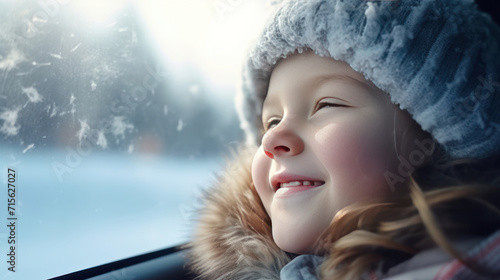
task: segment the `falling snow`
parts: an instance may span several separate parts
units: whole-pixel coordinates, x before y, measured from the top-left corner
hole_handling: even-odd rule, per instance
[[[182,120],[183,119],[179,119],[177,127],[177,131],[182,131],[185,125]]]
[[[81,42],[79,43],[74,47],[70,50],[70,52],[74,52],[75,51],[79,48],[82,43]]]
[[[127,122],[124,116],[114,116],[112,119],[111,129],[112,133],[114,136],[124,138],[127,131],[130,131],[134,129],[133,125]]]
[[[20,108],[15,108],[17,109],[7,110],[3,111],[0,115],[0,120],[4,121],[3,122],[2,126],[0,128],[0,132],[7,135],[8,136],[14,136],[18,134],[20,126],[18,125],[17,124],[18,114],[20,110]]]
[[[81,143],[83,139],[87,137],[90,130],[90,128],[86,120],[79,120],[80,124],[80,129],[77,133],[78,140],[81,142],[79,143]]]
[[[38,14],[39,13],[35,13],[34,17],[33,18],[33,22],[40,23],[46,23],[48,22],[47,18],[42,16],[41,18]]]
[[[49,55],[57,59],[62,59],[62,56],[59,54],[49,53]]]
[[[75,96],[72,94],[70,98],[70,103],[69,105],[71,106],[71,110],[68,112],[72,114],[74,120],[74,116],[76,112],[75,104],[75,100],[76,100]]]
[[[106,139],[103,131],[99,131],[98,134],[98,138],[96,144],[102,148],[105,149],[107,148],[107,139]]]
[[[24,61],[25,59],[24,55],[18,50],[16,49],[12,49],[10,53],[4,58],[0,56],[1,61],[0,62],[0,69],[5,69],[9,71],[14,68],[20,63]]]
[[[33,143],[29,145],[21,152],[24,154],[34,148],[35,144]]]
[[[38,32],[35,25],[28,35],[37,35],[34,42],[16,41],[18,37],[8,35],[11,30],[1,30],[0,39],[5,50],[0,55],[0,74],[4,80],[0,87],[0,137],[10,144],[18,145],[17,152],[32,153],[49,147],[71,143],[72,145],[89,141],[97,149],[123,149],[132,153],[135,149],[133,142],[144,133],[156,127],[154,123],[143,123],[143,112],[161,115],[157,118],[163,122],[168,115],[168,129],[160,130],[157,137],[163,137],[163,132],[179,132],[186,134],[192,125],[190,113],[178,114],[177,106],[184,105],[184,99],[173,100],[166,106],[167,99],[157,96],[170,88],[160,86],[160,78],[166,75],[163,64],[149,65],[149,56],[146,64],[141,52],[137,58],[134,44],[138,43],[134,25],[128,25],[114,20],[109,39],[118,40],[118,50],[111,48],[101,48],[101,44],[87,42],[87,34],[77,30],[52,33],[64,25],[46,25],[44,32]],[[188,96],[195,96],[208,91],[199,80],[190,78],[181,84],[175,84],[172,90]],[[139,103],[125,95],[119,95],[121,89],[131,91],[125,87],[140,85],[141,77],[143,84],[156,85],[146,91],[150,98]],[[33,24],[46,23],[47,19],[34,15],[29,21]],[[116,98],[118,112],[111,106]],[[23,24],[21,32],[26,32],[28,27]],[[149,75],[148,80],[143,77],[145,73]],[[150,120],[149,114],[145,119]],[[156,97],[150,97],[156,93]]]
[[[49,66],[52,64],[49,62],[43,63],[39,63],[35,61],[33,61],[32,64],[34,66],[41,67],[45,66]]]
[[[42,96],[38,93],[37,89],[33,87],[25,88],[23,86],[22,91],[25,95],[26,94],[29,99],[29,102],[33,103],[37,103],[42,101],[43,100]]]
[[[54,104],[56,103],[53,103],[52,108],[52,110],[49,117],[51,118],[55,116],[56,116],[57,112],[57,108],[58,109],[56,105]],[[50,106],[49,109],[50,111]]]

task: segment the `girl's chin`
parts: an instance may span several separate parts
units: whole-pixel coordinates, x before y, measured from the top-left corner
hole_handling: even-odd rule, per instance
[[[296,236],[298,238],[290,238],[290,236],[284,236],[282,237],[274,235],[276,234],[273,230],[273,237],[274,241],[278,247],[282,250],[286,252],[300,255],[305,254],[321,254],[321,248],[319,248],[317,241],[316,243],[317,238],[307,238],[303,235],[301,236],[300,234]],[[315,241],[310,241],[312,239]]]

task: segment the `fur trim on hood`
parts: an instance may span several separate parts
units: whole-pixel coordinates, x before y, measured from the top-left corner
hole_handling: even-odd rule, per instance
[[[279,249],[272,239],[271,222],[251,181],[251,162],[254,152],[248,149],[239,153],[236,159],[226,166],[226,170],[218,176],[216,184],[204,192],[203,199],[203,207],[198,214],[198,223],[192,242],[188,245],[189,249],[190,268],[202,279],[279,279],[280,269],[290,261],[291,256]]]

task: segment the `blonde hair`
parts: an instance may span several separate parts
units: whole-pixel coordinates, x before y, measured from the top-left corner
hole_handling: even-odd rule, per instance
[[[328,257],[321,267],[321,279],[359,279],[361,275],[374,269],[383,261],[396,263],[406,259],[423,250],[437,245],[450,255],[478,273],[488,275],[489,272],[484,270],[471,260],[466,258],[450,243],[449,239],[455,232],[483,235],[491,234],[494,230],[500,228],[500,194],[498,165],[494,159],[494,166],[488,171],[481,172],[482,165],[470,171],[468,166],[479,166],[469,161],[457,161],[445,164],[445,171],[423,176],[422,181],[434,181],[442,186],[418,184],[415,176],[410,177],[410,194],[406,197],[386,202],[353,205],[345,208],[335,216],[325,236],[320,239],[321,247],[328,248]],[[479,215],[467,218],[468,211],[495,212],[493,223],[477,221]],[[469,177],[464,179],[459,177]]]

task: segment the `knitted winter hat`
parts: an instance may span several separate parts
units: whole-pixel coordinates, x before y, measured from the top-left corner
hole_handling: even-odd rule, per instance
[[[390,95],[392,102],[407,110],[419,124],[435,138],[452,157],[481,158],[500,153],[500,27],[493,22],[490,16],[480,12],[473,0],[381,0],[377,1],[355,0],[292,0],[283,2],[251,51],[243,75],[242,90],[236,100],[242,127],[251,143],[259,143],[262,105],[266,95],[271,72],[279,59],[307,48],[322,56],[327,56],[345,62]]]

